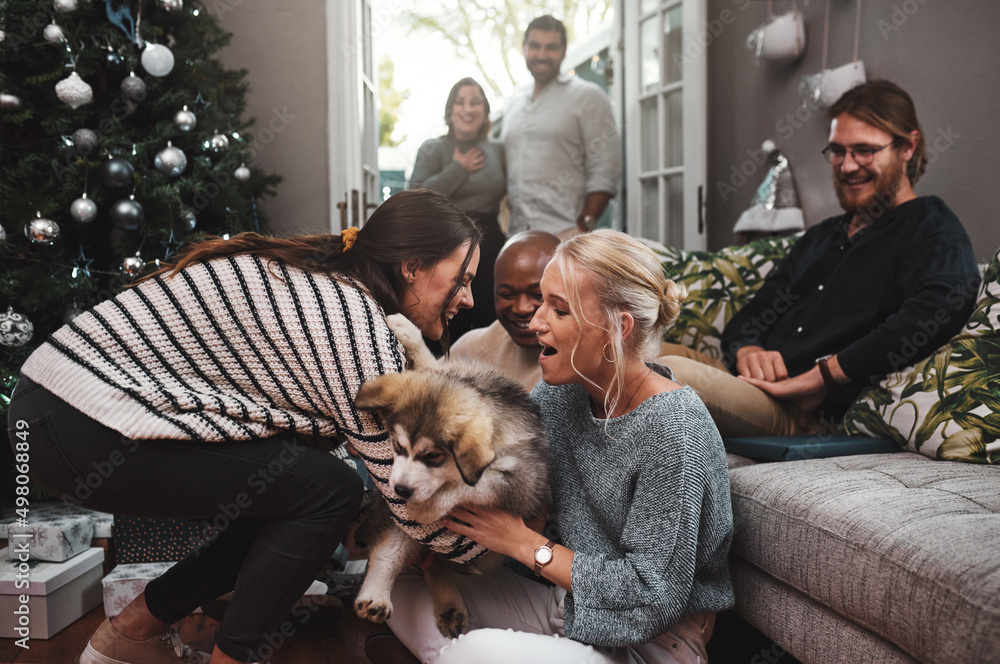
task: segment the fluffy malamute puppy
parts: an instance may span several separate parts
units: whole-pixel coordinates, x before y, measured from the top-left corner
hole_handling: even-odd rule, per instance
[[[457,506],[498,508],[528,519],[540,515],[548,495],[548,448],[538,411],[520,386],[491,367],[477,363],[437,361],[423,343],[419,330],[405,316],[389,316],[388,323],[405,349],[413,368],[398,374],[388,374],[364,383],[355,399],[355,407],[379,411],[390,432],[394,456],[388,491],[407,502],[407,514],[421,523],[433,523]],[[382,623],[391,613],[390,592],[403,565],[417,557],[423,546],[394,525],[382,500],[373,515],[353,532],[354,545],[369,549],[368,572],[354,605],[359,617]],[[444,636],[457,636],[466,630],[466,610],[445,566],[437,562],[424,573],[434,596],[437,625]]]

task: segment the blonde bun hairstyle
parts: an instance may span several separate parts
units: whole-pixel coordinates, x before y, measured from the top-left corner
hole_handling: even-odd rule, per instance
[[[684,286],[667,278],[658,257],[650,248],[627,234],[609,229],[600,229],[593,232],[577,235],[559,245],[552,260],[560,267],[571,310],[579,325],[597,326],[609,335],[604,358],[615,363],[617,387],[613,382],[609,395],[616,394],[622,384],[625,362],[636,358],[647,360],[658,357],[664,330],[676,320],[687,292]],[[581,313],[579,285],[587,282],[596,294],[600,305],[600,320],[586,320]],[[631,332],[623,337],[622,314],[628,314],[634,322]]]

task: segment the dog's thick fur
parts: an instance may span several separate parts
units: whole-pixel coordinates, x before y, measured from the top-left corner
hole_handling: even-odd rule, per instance
[[[363,383],[354,403],[357,408],[378,411],[390,432],[394,456],[388,491],[407,501],[407,513],[420,523],[434,523],[456,507],[501,509],[529,520],[542,512],[548,495],[548,448],[538,411],[518,384],[491,368],[478,363],[437,361],[423,343],[420,331],[406,318],[397,314],[388,318],[389,325],[403,346],[412,368],[402,373],[385,375]],[[359,617],[382,623],[392,612],[390,593],[401,568],[418,557],[424,547],[394,525],[384,502],[380,498],[372,516],[358,525],[349,536],[354,547],[369,548],[368,572],[354,605]],[[451,579],[453,564],[444,565],[440,556],[424,573],[433,595],[436,623],[444,636],[457,636],[466,630],[466,609]]]

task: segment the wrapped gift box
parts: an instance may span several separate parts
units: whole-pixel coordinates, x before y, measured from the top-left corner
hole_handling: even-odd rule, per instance
[[[29,639],[48,639],[101,603],[101,580],[104,551],[99,548],[91,548],[65,562],[50,562],[29,560],[27,572],[20,571],[21,560],[11,558],[10,548],[0,549],[0,637],[20,639],[26,635],[17,628],[27,629]],[[17,587],[27,580],[27,587]],[[27,604],[21,602],[22,596],[27,598]],[[28,625],[21,625],[26,620]]]
[[[19,540],[27,541],[30,559],[54,562],[63,562],[89,549],[92,541],[94,530],[94,523],[86,515],[52,515],[36,518],[31,514],[26,525],[12,523],[8,524],[7,530],[9,546],[17,550]]]
[[[145,586],[152,580],[160,576],[176,563],[170,562],[119,564],[102,580],[102,590],[105,615],[110,618],[116,615],[144,590]]]
[[[56,520],[69,516],[86,516],[93,524],[93,537],[88,546],[102,548],[105,553],[103,572],[107,574],[113,566],[114,558],[112,539],[113,515],[94,511],[62,501],[34,503],[29,510],[29,526],[49,526]],[[14,511],[8,511],[0,517],[0,548],[8,545],[8,525],[15,523],[18,517]],[[55,560],[54,558],[37,556],[32,553],[35,558],[46,560]],[[58,560],[66,560],[65,556]],[[78,548],[77,553],[83,550]]]

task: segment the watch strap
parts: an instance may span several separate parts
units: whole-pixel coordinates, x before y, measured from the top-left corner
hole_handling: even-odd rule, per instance
[[[543,567],[551,562],[554,551],[553,548],[555,544],[554,540],[549,539],[545,545],[541,546],[536,549],[536,555],[534,561],[533,571],[536,576],[541,576],[541,572]],[[537,557],[537,551],[543,548],[547,548],[550,552],[549,560],[544,562],[540,562]]]
[[[839,387],[839,385],[833,377],[828,365],[828,360],[833,355],[828,355],[820,358],[816,361],[823,379],[824,383],[828,388],[833,389]]]

